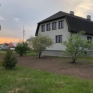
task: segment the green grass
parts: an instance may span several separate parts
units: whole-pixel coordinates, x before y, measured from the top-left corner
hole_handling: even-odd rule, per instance
[[[27,51],[26,55],[30,55],[33,56],[37,55],[32,49],[31,51]]]
[[[29,55],[34,56],[37,54],[33,51],[27,51],[25,55]],[[6,52],[4,50],[0,50],[0,54],[4,54]],[[14,54],[17,54],[16,51],[13,51]]]
[[[54,74],[49,72],[37,70],[26,68],[28,67],[21,67],[17,66],[16,68],[11,71],[12,70],[5,70],[4,68],[0,67],[0,93],[93,93],[93,80],[84,80],[72,77],[62,75]]]
[[[0,54],[4,54],[5,52],[6,51],[0,50]]]

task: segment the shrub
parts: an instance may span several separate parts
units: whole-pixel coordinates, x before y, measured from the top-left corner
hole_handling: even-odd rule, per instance
[[[72,63],[75,63],[78,58],[86,56],[87,54],[90,55],[86,52],[91,51],[93,50],[93,43],[89,43],[90,41],[91,40],[87,40],[81,39],[83,38],[81,36],[86,33],[82,31],[76,34],[73,34],[69,36],[68,40],[63,42],[63,43],[66,47],[65,53],[68,57],[72,59]]]
[[[1,65],[7,69],[11,69],[15,67],[17,63],[18,60],[17,59],[13,53],[9,48],[8,51],[7,49],[3,58],[3,61],[1,61]]]
[[[3,62],[4,61],[0,60],[0,66],[2,66]]]
[[[25,55],[28,50],[29,49],[28,46],[27,42],[22,42],[22,41],[18,43],[15,49],[15,50],[21,57],[24,53]]]
[[[39,59],[41,56],[42,52],[53,45],[53,40],[49,37],[48,36],[38,35],[37,37],[33,37],[31,43],[32,41],[32,44],[33,48],[38,55]]]

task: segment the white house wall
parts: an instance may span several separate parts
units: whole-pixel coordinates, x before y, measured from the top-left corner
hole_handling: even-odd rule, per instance
[[[52,38],[54,42],[54,45],[51,47],[46,49],[49,50],[61,50],[59,51],[65,50],[65,46],[63,45],[61,44],[63,43],[55,43],[55,39],[56,35],[62,35],[62,42],[67,40],[67,36],[68,37],[70,33],[68,31],[68,26],[65,18],[63,19],[53,21],[43,24],[40,25],[39,29],[38,34],[46,35]],[[62,20],[64,20],[64,27],[61,29],[58,28],[58,22]],[[52,30],[52,24],[53,22],[57,22],[57,23],[56,26],[57,24],[57,29],[56,30]],[[46,24],[49,24],[47,23],[52,23],[50,24],[51,26],[51,30],[50,31],[46,31]],[[45,25],[45,32],[41,32],[41,26],[44,25]]]
[[[92,37],[92,41],[93,43],[93,35],[81,35],[81,37],[83,40],[87,40],[87,36],[88,36]],[[75,35],[75,34],[76,33],[72,34]]]

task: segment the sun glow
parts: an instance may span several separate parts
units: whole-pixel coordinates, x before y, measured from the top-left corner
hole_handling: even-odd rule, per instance
[[[20,39],[16,38],[12,38],[4,37],[0,37],[0,45],[2,43],[6,43],[15,42],[16,43],[20,41]]]

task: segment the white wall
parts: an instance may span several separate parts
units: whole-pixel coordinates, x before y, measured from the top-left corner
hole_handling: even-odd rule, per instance
[[[0,49],[8,49],[10,47],[4,44],[0,44]]]
[[[38,34],[47,35],[53,39],[54,43],[55,44],[51,47],[46,49],[49,50],[62,50],[60,51],[65,50],[65,46],[63,45],[61,44],[63,43],[55,43],[55,39],[56,35],[62,35],[62,42],[67,40],[67,36],[68,37],[70,33],[68,31],[68,26],[66,20],[67,19],[62,18],[64,19],[57,20],[49,22],[48,23],[51,23],[50,26],[51,24],[51,30],[50,31],[46,31],[46,26],[47,23],[43,24],[46,25],[45,26],[45,32],[41,32],[41,26],[43,25],[42,23],[39,28]],[[61,29],[58,28],[58,23],[60,20],[64,20],[64,27]],[[57,24],[57,29],[56,30],[52,30],[52,23],[53,22],[57,22],[57,23],[56,26]]]
[[[92,42],[93,44],[93,35],[81,35],[81,36],[83,40],[87,40],[87,36],[88,36],[92,37]],[[75,35],[75,33],[72,34]]]

